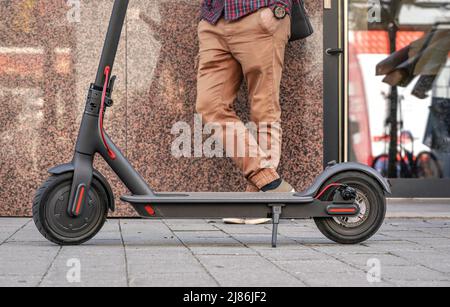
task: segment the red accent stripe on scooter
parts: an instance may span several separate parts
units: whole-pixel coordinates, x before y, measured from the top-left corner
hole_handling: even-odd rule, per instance
[[[331,184],[324,188],[316,197],[316,199],[320,199],[329,189],[333,187],[338,187],[343,185],[339,183],[334,183],[332,184]]]
[[[330,208],[329,213],[356,213],[356,209],[352,208],[347,208],[349,209],[340,208],[342,209],[331,209]]]
[[[155,216],[156,214],[155,210],[151,207],[153,206],[148,205],[144,207],[146,208],[145,209],[147,213],[151,216]]]
[[[111,149],[106,141],[106,139],[103,124],[106,95],[107,90],[109,82],[109,75],[111,71],[111,70],[110,66],[106,66],[104,71],[105,79],[104,87],[103,88],[101,104],[99,118],[99,128],[102,141],[107,151],[109,156],[112,160],[116,160],[116,155]]]
[[[85,190],[85,188],[86,187],[82,186],[79,193],[79,198],[78,196],[76,211],[75,211],[77,216],[78,215],[80,211],[82,202],[83,202]]]

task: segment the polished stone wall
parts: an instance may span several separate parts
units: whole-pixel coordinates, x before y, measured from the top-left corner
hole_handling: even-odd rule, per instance
[[[0,216],[30,216],[33,193],[47,176],[46,170],[54,165],[70,161],[88,86],[93,81],[113,0],[80,0],[78,9],[77,1],[51,0],[5,0],[0,3]],[[200,0],[130,0],[130,7],[114,71],[118,76],[114,96],[115,106],[108,111],[106,124],[108,132],[154,189],[162,191],[241,191],[245,189],[245,182],[230,160],[224,159],[188,158],[176,159],[171,155],[171,144],[175,137],[170,132],[174,122],[184,121],[193,125],[196,90],[195,58],[198,48],[196,35]],[[283,126],[285,133],[280,173],[300,190],[307,186],[322,168],[322,1],[306,0],[316,31],[314,37],[290,45],[287,50],[286,67],[282,88]],[[96,166],[110,180],[117,197],[127,192],[102,161],[96,161]],[[244,84],[235,106],[245,121],[249,117]],[[126,205],[119,203],[117,215],[126,216],[135,214]]]

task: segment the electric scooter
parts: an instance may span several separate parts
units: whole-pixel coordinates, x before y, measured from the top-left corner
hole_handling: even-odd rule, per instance
[[[106,178],[93,168],[94,155],[98,154],[103,158],[132,194],[121,197],[122,201],[131,204],[140,216],[148,219],[191,218],[211,219],[235,217],[254,218],[267,217],[272,218],[273,224],[272,246],[276,247],[280,219],[296,219],[313,218],[319,229],[329,239],[342,244],[356,244],[366,240],[376,233],[384,221],[386,209],[386,194],[391,193],[389,182],[372,168],[356,163],[347,163],[339,164],[332,162],[307,190],[299,193],[157,193],[150,187],[117,147],[104,130],[104,116],[107,109],[113,106],[112,94],[116,77],[111,74],[128,6],[129,0],[115,0],[114,6],[95,81],[90,87],[72,162],[57,166],[49,170],[51,177],[37,190],[33,204],[33,218],[38,229],[45,238],[54,243],[61,245],[74,245],[81,244],[91,239],[100,231],[106,220],[109,212],[115,210],[114,194]]]

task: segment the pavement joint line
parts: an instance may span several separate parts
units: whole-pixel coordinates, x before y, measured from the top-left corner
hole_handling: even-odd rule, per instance
[[[424,222],[430,225],[431,225],[433,224],[429,222],[428,219],[428,218],[424,220]],[[439,227],[442,228],[449,228],[450,226],[450,225],[449,223],[449,227]],[[443,219],[446,220],[448,219]]]
[[[297,275],[290,272],[279,265],[273,262],[259,251],[249,246],[224,230],[218,227],[217,228],[225,234],[231,237],[232,238],[244,247],[253,251],[259,256],[268,262],[281,271],[286,273],[300,282],[307,287],[311,287],[312,286],[298,276]],[[214,227],[216,227],[215,224]]]
[[[423,264],[413,260],[411,260],[407,258],[400,255],[395,254],[395,252],[390,251],[386,251],[391,255],[410,262],[414,265],[422,267],[427,269],[444,275],[447,276],[447,274],[446,273],[427,266]],[[406,242],[418,245],[418,246],[422,246],[418,243],[413,241],[408,240],[408,238],[406,238],[400,241],[405,242]],[[432,249],[437,253],[446,255],[446,254],[436,249],[432,246],[428,246]],[[360,244],[367,247],[370,247],[365,243]]]
[[[400,239],[402,238],[397,238],[392,236],[386,235],[387,236],[390,238],[391,238],[395,239],[391,241],[405,242],[413,244],[420,246],[420,243],[418,243],[414,241],[412,241],[408,238]],[[361,244],[365,246],[368,247],[368,246],[363,243]]]
[[[437,234],[427,231],[420,229],[416,230],[418,231],[425,234],[433,235],[437,235]],[[450,236],[440,235],[438,235],[442,238],[450,239]],[[445,227],[441,227],[438,229],[445,229]]]
[[[447,255],[446,253],[441,251],[438,249],[437,249],[433,246],[431,246],[429,245],[425,247],[429,248],[438,253],[441,254]],[[404,239],[400,241],[405,242],[406,242],[417,245],[418,246],[422,246],[421,244],[417,242],[411,241],[407,238]],[[429,269],[433,270],[435,269],[429,268],[423,265],[425,267]]]
[[[50,264],[47,268],[44,274],[40,280],[37,285],[37,287],[41,287],[42,284],[45,279],[48,275],[51,269],[56,261],[57,258],[60,254],[63,248],[62,246],[59,246],[59,248],[56,254],[53,258]]]
[[[27,221],[20,227],[10,235],[10,236],[0,243],[0,246],[4,245],[6,243],[15,235],[27,226],[31,221],[31,219],[27,219],[29,220]]]
[[[327,253],[317,249],[314,247],[305,245],[300,242],[299,242],[294,238],[289,238],[291,239],[303,246],[304,246],[321,254],[329,257],[353,268],[364,273],[364,274],[368,274],[367,273],[364,269],[362,269],[357,266],[350,263],[348,263],[338,257],[337,257],[332,254]],[[381,280],[391,285],[396,285],[394,284],[383,278]],[[281,234],[280,233],[281,236],[286,237],[285,235]]]
[[[405,283],[417,282],[418,280],[413,278],[409,279],[400,279],[396,280],[391,278],[387,279],[393,284],[397,286],[398,288],[398,284],[407,282]],[[442,283],[448,283],[450,280],[434,280],[435,282]],[[433,281],[429,281],[427,282],[431,282]],[[404,287],[403,285],[402,287]]]
[[[130,282],[129,269],[127,251],[126,246],[123,235],[121,223],[121,222],[120,218],[118,221],[118,225],[121,241],[124,253],[125,268],[126,278],[127,287],[130,287]]]
[[[211,232],[219,232],[216,230],[173,230],[180,233],[187,233],[191,232],[200,233],[204,232],[202,233]]]
[[[321,252],[323,254],[325,254],[338,261],[355,269],[360,271],[365,274],[367,274],[367,271],[357,266],[347,262],[343,260],[338,257],[331,254],[329,254],[325,252]],[[381,277],[381,281],[385,282],[390,285],[394,286],[396,285],[392,283],[387,279],[383,277]],[[314,248],[311,248],[314,250],[318,252],[320,252]]]
[[[448,273],[440,271],[436,269],[429,267],[428,266],[411,259],[409,259],[405,257],[395,254],[395,252],[391,252],[391,255],[395,256],[401,259],[411,262],[413,265],[417,266],[433,271],[437,273],[442,274],[447,278],[449,278]]]
[[[221,285],[219,282],[207,268],[200,260],[195,254],[189,246],[183,241],[181,239],[176,233],[175,231],[171,229],[169,225],[167,224],[166,220],[162,219],[161,221],[177,239],[191,254],[194,258],[200,265],[203,269],[212,279],[215,282],[216,286],[220,287]]]

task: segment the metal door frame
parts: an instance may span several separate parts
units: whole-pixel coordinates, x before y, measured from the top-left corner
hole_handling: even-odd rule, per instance
[[[349,76],[348,69],[349,65],[348,40],[348,24],[349,0],[322,0],[324,5],[323,18],[323,23],[324,61],[323,65],[324,71],[324,166],[330,161],[348,162],[349,158],[349,135],[348,111],[349,107],[348,94],[348,80]],[[416,179],[390,179],[394,198],[450,198],[450,179],[436,179],[432,180]],[[326,50],[330,48],[337,49],[342,49],[343,53],[332,55],[327,55]]]

